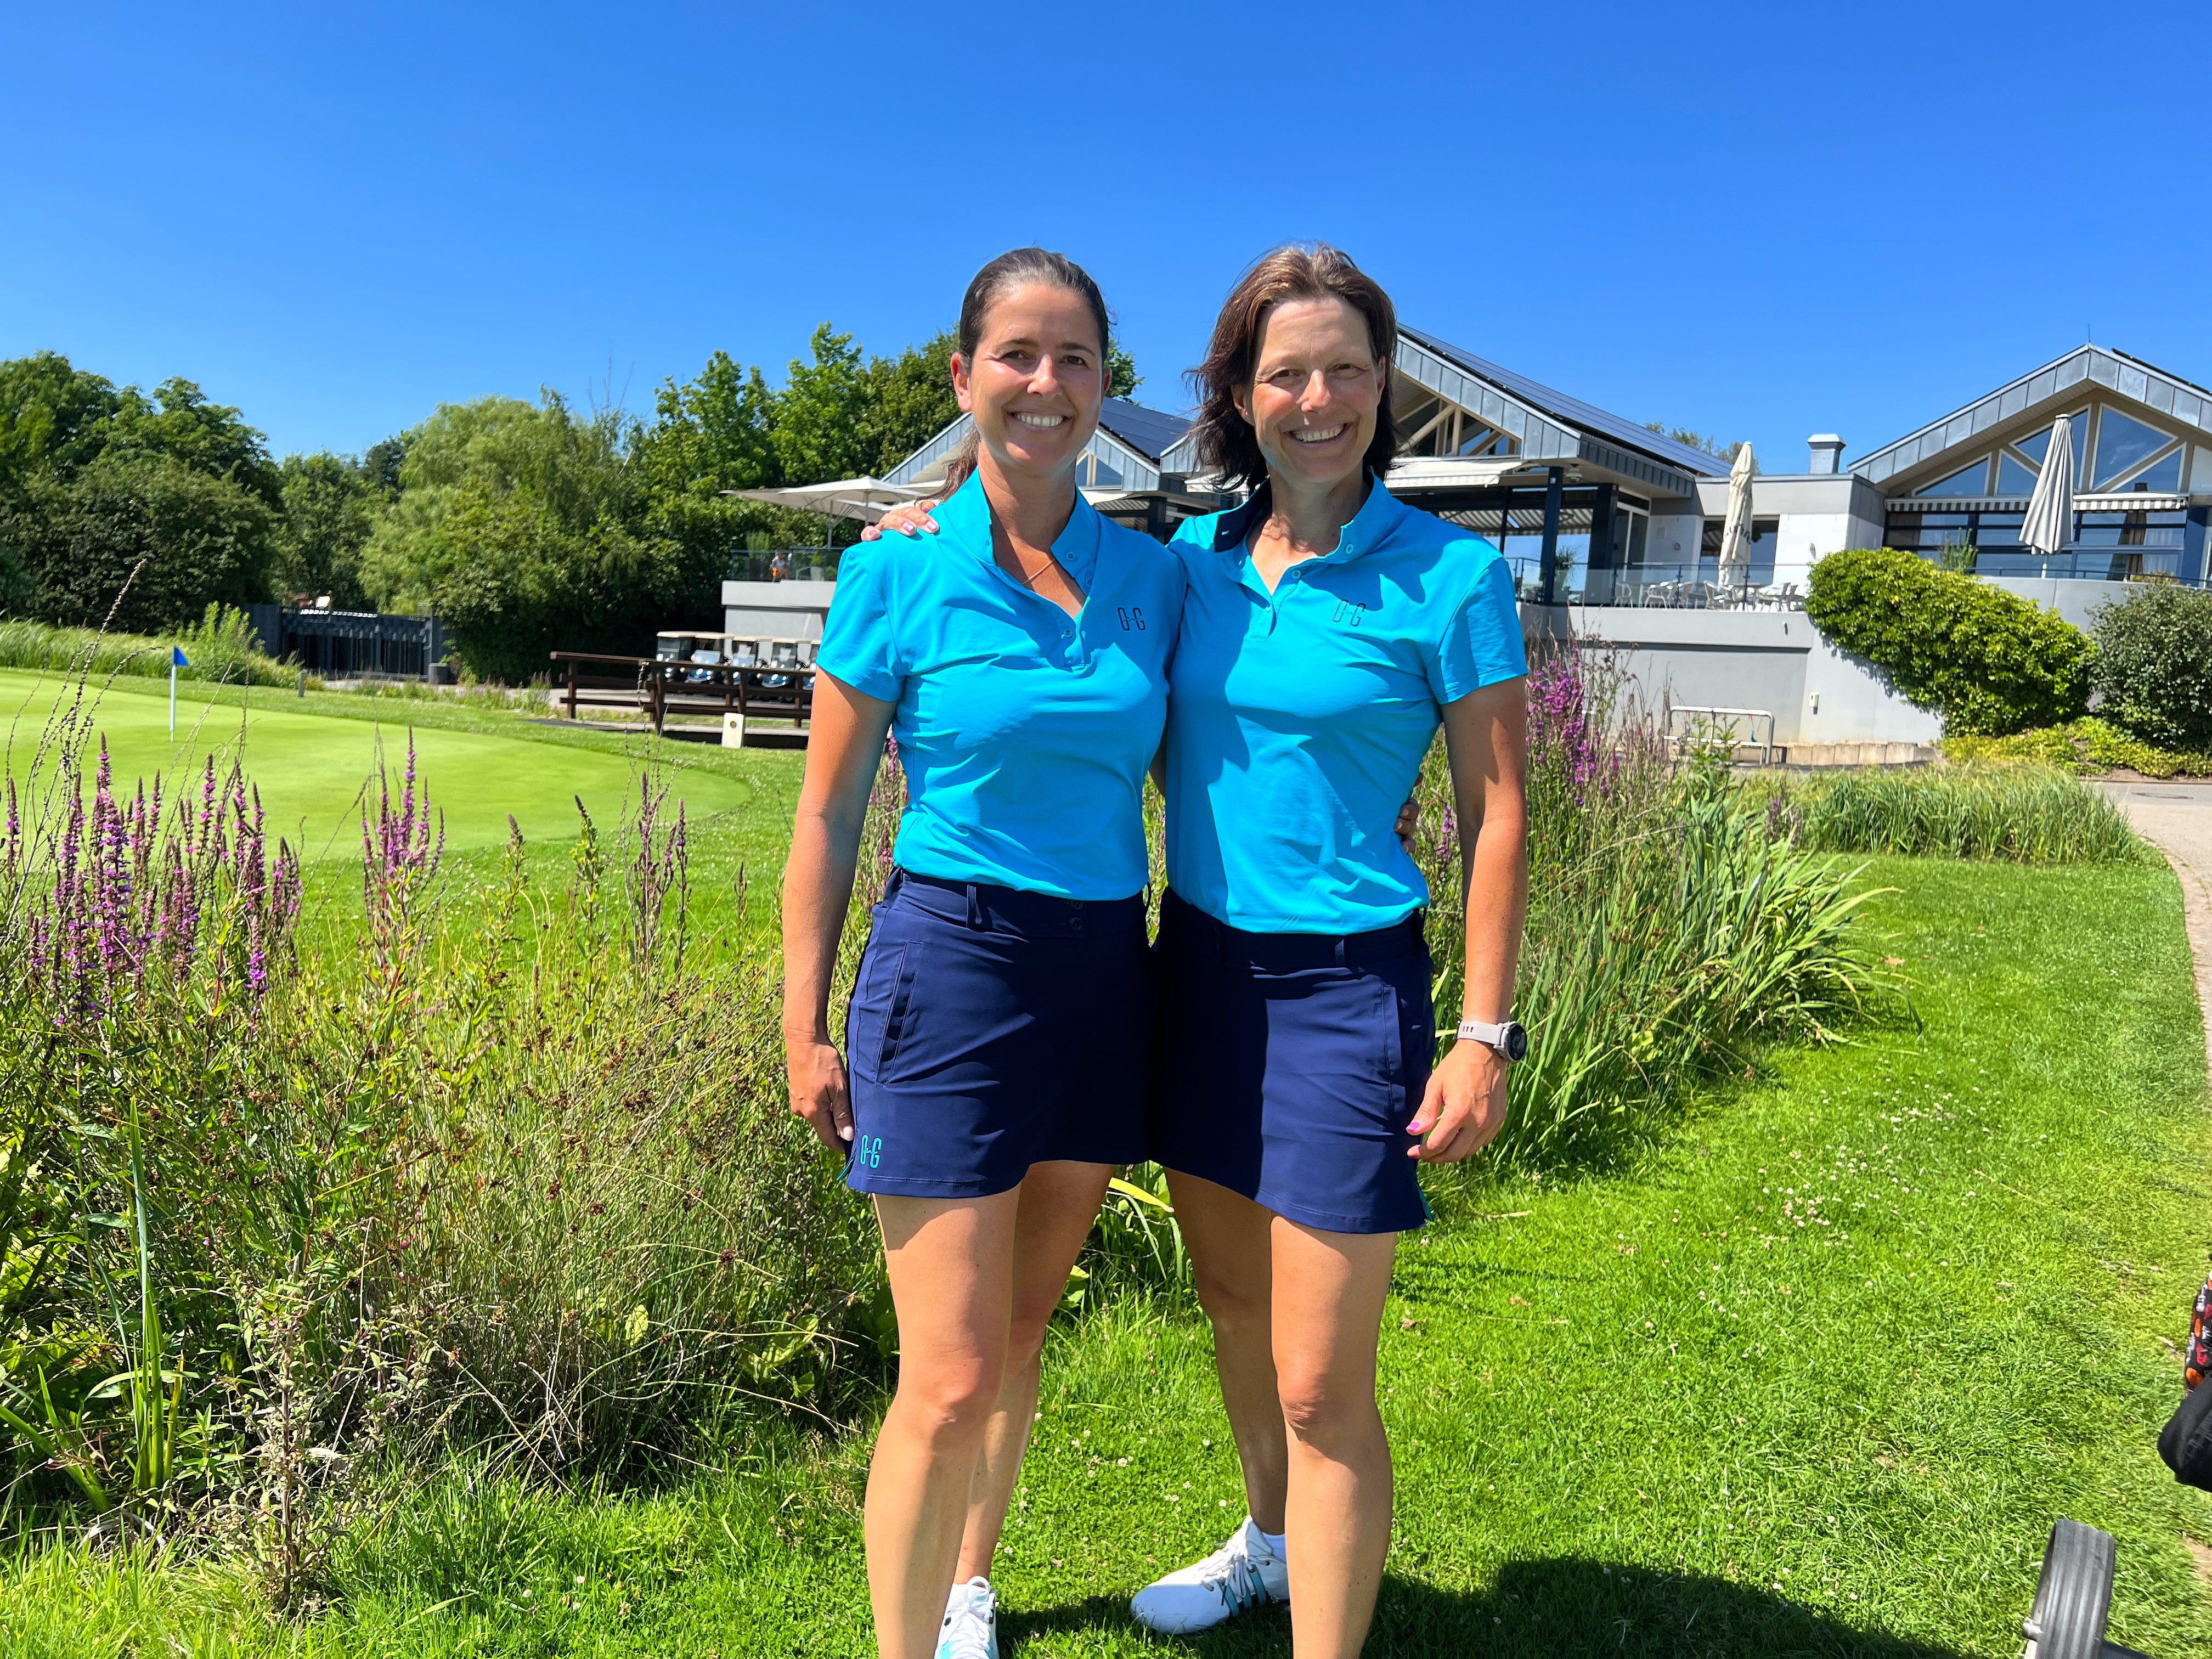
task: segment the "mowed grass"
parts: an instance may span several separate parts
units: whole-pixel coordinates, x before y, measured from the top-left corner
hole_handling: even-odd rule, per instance
[[[2204,1048],[2172,877],[2142,866],[2047,869],[1885,860],[1869,878],[1899,889],[1872,907],[1921,1017],[1865,1031],[1856,1046],[1789,1054],[1714,1097],[1632,1167],[1577,1178],[1457,1186],[1439,1194],[1444,1220],[1404,1246],[1382,1345],[1386,1408],[1398,1457],[1398,1523],[1370,1655],[2014,1656],[2051,1520],[2069,1514],[2119,1537],[2113,1637],[2160,1659],[2212,1651],[2212,1599],[2193,1574],[2185,1537],[2212,1540],[2212,1500],[2175,1486],[2155,1458],[2154,1434],[2179,1393],[2175,1356],[2212,1231]],[[451,1473],[349,1529],[332,1565],[330,1607],[293,1624],[267,1615],[242,1568],[28,1546],[0,1578],[0,1650],[17,1654],[862,1656],[870,1652],[858,1518],[867,1436],[810,1443],[779,1429],[754,1434],[657,1494],[526,1493]],[[1215,1543],[1242,1512],[1202,1322],[1185,1309],[1124,1305],[1055,1335],[1038,1431],[998,1572],[1008,1656],[1283,1655],[1288,1620],[1273,1613],[1191,1642],[1146,1638],[1126,1617],[1130,1591]]]
[[[515,714],[331,692],[297,698],[283,691],[179,685],[175,742],[169,740],[166,683],[91,684],[92,726],[106,738],[118,780],[195,775],[211,753],[224,768],[236,757],[259,792],[273,833],[287,836],[309,860],[358,857],[362,793],[380,757],[397,784],[412,732],[419,775],[444,819],[447,849],[459,854],[504,844],[512,813],[529,843],[572,842],[580,832],[577,797],[607,832],[635,808],[642,771],[669,786],[669,812],[680,797],[701,836],[773,877],[780,866],[804,757],[796,751],[720,748],[544,726]],[[0,672],[0,732],[8,770],[22,776],[58,703],[78,695],[73,681],[22,672]]]

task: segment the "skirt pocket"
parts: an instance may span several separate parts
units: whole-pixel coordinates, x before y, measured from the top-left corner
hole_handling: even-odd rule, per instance
[[[907,964],[911,946],[904,941],[872,944],[865,953],[848,1011],[847,1035],[848,1065],[854,1075],[872,1081],[885,1080],[894,1060],[913,981]]]

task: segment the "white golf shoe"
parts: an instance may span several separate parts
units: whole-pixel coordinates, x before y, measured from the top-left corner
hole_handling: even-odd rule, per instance
[[[1189,1634],[1206,1630],[1250,1607],[1289,1601],[1287,1564],[1249,1516],[1220,1548],[1199,1562],[1170,1573],[1139,1592],[1132,1600],[1132,1613],[1139,1622],[1160,1634]]]
[[[934,1659],[1000,1659],[995,1634],[995,1595],[987,1578],[978,1577],[956,1586],[951,1590]]]

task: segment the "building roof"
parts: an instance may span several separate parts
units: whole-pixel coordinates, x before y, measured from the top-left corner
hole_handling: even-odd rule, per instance
[[[1727,463],[1706,453],[1674,441],[1640,424],[1587,404],[1422,331],[1401,325],[1401,331],[1467,373],[1487,381],[1566,426],[1603,436],[1692,475],[1723,476],[1728,472]]]
[[[1856,461],[1849,470],[1878,484],[1929,463],[1957,447],[1984,445],[1992,428],[2032,413],[2040,406],[2077,398],[2092,384],[2212,436],[2212,392],[2127,354],[2087,343]]]
[[[1193,423],[1189,418],[1152,410],[1124,399],[1105,398],[1099,423],[1136,451],[1156,463]]]

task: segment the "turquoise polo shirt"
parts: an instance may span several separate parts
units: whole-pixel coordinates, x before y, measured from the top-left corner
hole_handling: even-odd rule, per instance
[[[993,557],[989,507],[975,475],[933,511],[936,536],[893,534],[845,550],[815,666],[865,695],[896,705],[892,728],[908,793],[893,851],[896,864],[919,875],[996,884],[1084,901],[1117,899],[1144,891],[1149,876],[1141,811],[1144,775],[1160,744],[1167,700],[1166,667],[1176,645],[1184,577],[1179,560],[1158,541],[1108,521],[1080,498],[1051,552],[1086,597],[1075,618],[1002,571]]]
[[[1188,575],[1181,638],[1173,662],[1167,749],[1167,876],[1178,895],[1219,921],[1249,932],[1345,934],[1389,927],[1428,902],[1426,883],[1393,830],[1448,703],[1527,670],[1513,584],[1497,547],[1468,531],[1399,502],[1377,482],[1331,553],[1290,566],[1271,595],[1253,566],[1247,539],[1265,517],[1266,492],[1230,513],[1185,521],[1172,542]]]

